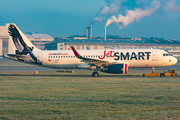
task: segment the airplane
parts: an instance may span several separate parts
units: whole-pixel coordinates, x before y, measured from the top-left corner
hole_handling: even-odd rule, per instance
[[[9,25],[8,23],[8,31],[10,36],[11,36],[16,49],[14,49],[14,53],[7,53],[3,55],[3,57],[8,59],[15,60],[27,63],[29,63],[45,67],[63,69],[84,69],[95,70],[92,74],[93,77],[98,77],[99,75],[99,71],[108,73],[117,74],[125,74],[128,72],[128,68],[147,68],[164,67],[173,65],[177,63],[177,59],[174,57],[169,55],[168,52],[162,50],[154,49],[114,49],[92,50],[77,50],[72,46],[71,45],[71,50],[40,50],[33,45],[18,27],[14,23],[10,23]]]

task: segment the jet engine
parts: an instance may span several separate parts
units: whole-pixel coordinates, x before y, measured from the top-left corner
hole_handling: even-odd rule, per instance
[[[128,72],[128,65],[123,63],[124,64],[114,64],[106,66],[103,66],[103,69],[101,69],[101,72],[103,72],[115,74],[124,74]]]

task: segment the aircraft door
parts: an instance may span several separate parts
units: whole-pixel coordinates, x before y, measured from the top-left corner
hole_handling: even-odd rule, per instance
[[[152,61],[158,61],[157,51],[154,50],[152,53]]]
[[[42,64],[43,60],[43,53],[40,52],[37,54],[38,62],[41,62]]]

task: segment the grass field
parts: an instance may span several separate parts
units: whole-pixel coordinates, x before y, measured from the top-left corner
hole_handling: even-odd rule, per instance
[[[0,76],[0,119],[125,119],[129,120],[142,119],[155,119],[159,120],[170,119],[176,120],[180,119],[180,77],[142,77],[142,71],[138,70],[132,70],[128,75],[124,76],[103,74],[97,78],[91,77],[91,71],[78,71],[74,73],[66,73],[44,72],[40,72],[39,75],[33,75],[33,72],[25,73],[26,72],[17,73],[19,72],[13,73],[19,76]]]

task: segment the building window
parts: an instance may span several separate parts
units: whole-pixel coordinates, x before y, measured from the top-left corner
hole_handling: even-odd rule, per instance
[[[98,48],[96,44],[94,47],[94,49],[97,49]]]
[[[80,50],[80,45],[77,45],[77,50]]]
[[[8,39],[3,39],[2,43],[3,41],[2,45],[3,44],[2,54],[8,53]]]

